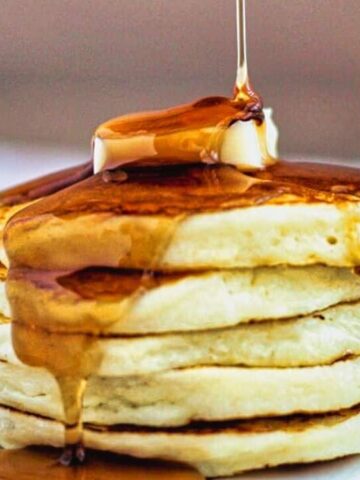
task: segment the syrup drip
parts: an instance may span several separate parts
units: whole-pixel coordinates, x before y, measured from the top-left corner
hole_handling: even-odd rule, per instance
[[[240,103],[243,103],[250,112],[261,110],[263,106],[261,97],[254,91],[251,85],[248,71],[247,50],[246,19],[246,0],[236,0],[237,10],[237,52],[238,58],[237,73],[234,94],[235,100]]]
[[[235,97],[241,97],[244,92],[249,89],[249,77],[248,73],[247,50],[246,27],[246,5],[245,0],[236,0],[237,14],[237,47],[238,61],[236,82],[235,93]]]
[[[68,343],[68,338],[58,337],[52,342],[47,338],[38,346],[40,336],[33,327],[30,331],[19,326],[14,328],[13,335],[15,342],[25,345],[18,348],[23,352],[21,356],[28,364],[39,366],[45,366],[56,376],[64,403],[66,434],[65,443],[68,447],[61,458],[61,463],[70,465],[73,461],[83,463],[85,451],[82,447],[82,430],[79,426],[81,422],[81,408],[83,395],[86,384],[84,378],[72,375],[78,369],[78,362],[74,363],[70,369],[71,375],[62,376],[57,376],[58,370],[48,359],[53,359],[58,365],[58,358],[53,356],[47,346],[61,345],[62,341]],[[60,171],[0,192],[0,204],[7,206],[25,204],[49,195],[91,176],[93,171],[92,162],[87,162],[86,164]],[[35,358],[31,350],[29,357],[27,342],[29,338],[34,340],[32,346],[36,345],[43,354],[41,359]],[[74,351],[72,351],[69,358],[73,355]],[[79,343],[77,338],[75,344]]]
[[[83,397],[89,375],[94,372],[101,361],[101,355],[97,348],[96,337],[90,334],[74,334],[67,332],[56,332],[56,325],[52,325],[48,330],[32,321],[21,323],[14,318],[12,324],[12,340],[15,351],[22,362],[28,365],[45,368],[53,374],[58,383],[63,403],[65,432],[65,448],[60,461],[63,465],[77,465],[83,463],[85,459],[85,450],[83,446],[82,405]]]
[[[81,465],[85,462],[85,448],[83,444],[83,433],[82,410],[84,395],[87,383],[87,378],[80,376],[58,376],[56,379],[60,389],[65,416],[65,448],[59,462],[65,466],[69,466],[78,464]]]
[[[13,346],[19,358],[23,363],[36,367],[43,367],[52,373],[57,381],[61,394],[64,413],[65,437],[65,447],[59,463],[69,466],[82,464],[85,459],[85,450],[83,444],[82,402],[88,378],[96,373],[101,365],[103,351],[100,344],[102,335],[105,335],[109,326],[105,319],[101,324],[96,322],[92,317],[88,318],[80,325],[74,326],[60,318],[58,322],[43,315],[39,311],[33,310],[31,301],[22,305],[23,312],[19,312],[15,306],[16,302],[9,288],[9,297],[13,299],[13,307],[12,336]],[[178,224],[182,219],[181,214],[173,225],[163,228],[161,241],[150,246],[151,254],[128,298],[127,306],[122,313],[124,319],[133,302],[154,285],[153,273],[157,268],[158,263],[166,251]],[[47,282],[46,275],[39,273],[38,282]],[[16,270],[10,269],[10,276],[16,274]],[[140,243],[137,236],[134,243]]]
[[[61,463],[69,465],[74,462],[82,463],[85,457],[85,451],[82,447],[81,406],[86,383],[85,377],[88,373],[88,356],[81,357],[81,362],[72,355],[80,354],[89,349],[90,340],[84,336],[65,336],[53,335],[42,330],[38,330],[35,325],[25,325],[13,323],[13,344],[21,352],[20,357],[24,362],[34,366],[44,367],[53,373],[58,382],[64,404],[65,422],[65,444],[68,445],[61,458]],[[26,204],[47,196],[87,178],[93,174],[92,161],[85,164],[70,168],[36,179],[0,192],[0,205],[8,206]],[[1,268],[1,276],[6,276],[6,270]],[[65,362],[58,361],[64,356]],[[84,357],[86,367],[78,367],[84,364]],[[62,370],[58,370],[60,363]],[[80,346],[81,352],[77,352]]]

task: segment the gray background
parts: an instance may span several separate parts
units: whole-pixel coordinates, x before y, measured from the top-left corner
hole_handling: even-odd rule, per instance
[[[168,106],[211,94],[230,94],[234,80],[236,59],[235,42],[235,0],[0,0],[0,141],[16,141],[73,146],[88,150],[92,131],[99,122],[125,112]],[[248,0],[248,34],[250,71],[254,86],[263,95],[266,105],[273,106],[276,119],[281,129],[281,151],[283,155],[305,155],[338,157],[350,159],[360,157],[360,0]]]

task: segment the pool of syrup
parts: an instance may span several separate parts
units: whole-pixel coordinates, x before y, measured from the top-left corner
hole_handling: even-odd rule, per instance
[[[59,464],[58,459],[61,453],[57,450],[49,448],[34,448],[21,450],[6,450],[0,451],[0,480],[121,480],[204,480],[201,475],[187,467],[168,463],[133,460],[106,453],[91,451],[88,455],[88,461],[80,467],[74,467],[64,468]]]
[[[53,277],[49,284],[49,288],[56,288],[56,282],[64,288],[73,292],[83,299],[109,301],[114,300],[118,301],[133,295],[137,290],[142,289],[148,291],[183,278],[187,274],[176,273],[164,275],[158,272],[154,272],[146,276],[143,271],[108,268],[94,267],[69,273],[69,274],[54,277],[52,273],[45,272],[41,275]]]

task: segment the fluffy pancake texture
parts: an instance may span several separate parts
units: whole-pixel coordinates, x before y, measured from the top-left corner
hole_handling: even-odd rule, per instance
[[[162,427],[186,425],[194,421],[218,421],[234,419],[286,415],[297,413],[313,413],[334,411],[360,404],[360,371],[358,359],[348,359],[329,366],[285,369],[250,369],[237,367],[195,367],[191,369],[176,370],[150,375],[119,377],[90,377],[84,400],[84,421],[103,425],[110,425],[121,423]],[[58,388],[52,376],[44,370],[1,362],[0,367],[1,386],[0,393],[0,404],[5,405],[44,416],[62,420],[63,414]]]
[[[172,369],[207,365],[266,367],[276,368],[327,365],[350,355],[355,356],[360,355],[360,312],[358,304],[333,307],[320,313],[281,322],[273,321],[255,325],[245,325],[229,329],[216,330],[209,332],[199,332],[122,338],[116,337],[103,338],[96,346],[101,352],[101,362],[98,369],[98,375],[106,377],[149,374]],[[19,364],[11,345],[11,326],[8,319],[0,317],[0,361],[8,361],[13,364]]]
[[[264,367],[278,368],[328,365],[350,355],[355,356],[360,355],[360,309],[358,303],[346,305],[339,305],[311,315],[289,320],[264,322],[257,324],[241,325],[236,327],[210,331],[179,333],[169,333],[165,335],[152,335],[128,337],[104,337],[95,345],[100,351],[101,362],[98,369],[98,375],[106,377],[119,376],[142,375],[180,368],[209,365]],[[11,345],[11,326],[8,320],[0,326],[0,360],[8,361],[14,364],[19,364]]]
[[[89,425],[85,430],[85,445],[91,448],[129,455],[141,458],[158,458],[192,465],[207,477],[229,476],[245,471],[283,464],[305,463],[340,457],[357,453],[360,449],[360,416],[358,408],[330,414],[304,417],[303,416],[280,419],[262,419],[249,422],[236,422],[228,424],[210,425],[169,430],[136,429],[122,426],[117,430],[95,429]],[[0,445],[6,448],[19,448],[31,445],[51,445],[57,447],[63,446],[64,432],[62,423],[0,407],[0,423],[2,427]]]
[[[266,171],[247,176],[231,167],[190,167],[158,169],[140,169],[135,172],[119,170],[96,175],[34,204],[16,215],[8,225],[5,237],[6,248],[13,265],[53,270],[74,269],[97,266],[163,270],[186,270],[251,267],[283,264],[296,265],[310,265],[321,263],[333,266],[356,266],[360,260],[359,224],[360,216],[360,175],[357,169],[319,165],[280,162]]]
[[[242,323],[299,316],[322,310],[342,302],[354,301],[360,298],[360,276],[350,269],[314,266],[310,267],[279,267],[235,270],[227,271],[221,270],[197,274],[155,275],[147,279],[139,272],[104,269],[89,269],[78,272],[41,272],[30,270],[11,270],[7,287],[12,303],[13,314],[17,321],[25,321],[28,316],[43,317],[58,330],[86,331],[86,325],[90,317],[105,334],[141,334],[212,329],[232,326]]]

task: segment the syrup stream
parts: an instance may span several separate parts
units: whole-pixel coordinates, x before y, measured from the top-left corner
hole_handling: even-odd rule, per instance
[[[248,72],[247,53],[246,26],[246,0],[236,0],[237,16],[237,47],[238,63],[237,67],[236,88],[240,94],[244,88],[248,90],[249,82]]]

